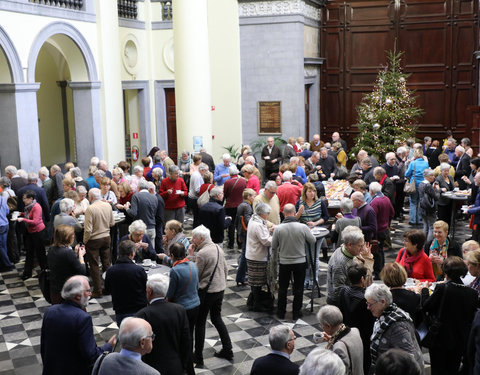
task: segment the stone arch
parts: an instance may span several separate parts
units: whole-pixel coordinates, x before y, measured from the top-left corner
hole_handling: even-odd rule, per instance
[[[45,43],[49,42],[55,46],[63,55],[71,70],[72,76],[72,80],[79,81],[88,81],[93,82],[98,81],[98,75],[94,57],[88,43],[78,29],[68,23],[62,22],[55,22],[50,24],[41,30],[33,42],[28,60],[27,78],[28,82],[35,82],[35,67],[40,50]],[[79,63],[84,61],[84,65]],[[76,46],[78,48],[71,48]],[[79,55],[82,57],[80,60]]]
[[[22,69],[22,65],[18,54],[14,45],[12,41],[4,29],[0,25],[0,47],[5,54],[9,67],[12,83],[23,83],[24,79]]]

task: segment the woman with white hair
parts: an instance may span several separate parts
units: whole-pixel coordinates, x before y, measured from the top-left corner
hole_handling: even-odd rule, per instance
[[[76,192],[77,192],[77,196],[75,200],[75,206],[74,210],[75,216],[81,215],[84,214],[90,203],[89,202],[87,198],[87,189],[83,186],[78,186]]]
[[[255,207],[255,212],[251,217],[248,226],[246,244],[246,256],[248,272],[248,282],[251,287],[251,295],[247,303],[250,309],[254,311],[266,311],[262,304],[262,287],[267,284],[267,269],[269,254],[269,250],[271,245],[272,239],[271,231],[267,228],[267,219],[271,210],[270,206],[264,203],[258,203]]]
[[[396,348],[401,349],[412,355],[413,359],[424,369],[424,364],[422,352],[418,344],[415,334],[415,330],[413,322],[408,313],[401,309],[393,302],[393,298],[389,288],[383,284],[372,284],[366,289],[365,296],[367,303],[367,307],[375,318],[378,318],[375,322],[370,345],[372,364],[370,370],[370,374],[374,373],[376,361],[381,354],[392,348]]]
[[[143,173],[143,167],[139,165],[138,165],[133,168],[133,174],[131,177],[129,182],[133,192],[136,193],[138,190],[138,185],[141,180],[144,180]]]
[[[203,350],[205,338],[206,321],[209,313],[211,321],[219,334],[222,345],[222,349],[214,354],[216,357],[231,360],[233,359],[232,343],[227,329],[222,319],[221,311],[228,272],[226,263],[223,251],[220,246],[213,243],[210,236],[210,231],[205,226],[201,225],[193,229],[192,234],[192,244],[189,249],[189,258],[195,261],[198,269],[200,308],[195,329],[195,344],[194,357],[193,361],[198,365],[203,365]]]
[[[442,194],[449,191],[453,191],[455,186],[453,177],[449,175],[450,168],[450,164],[444,162],[440,164],[440,175],[436,178],[436,182],[437,182]],[[451,200],[447,198],[440,195],[439,199],[437,203],[438,209],[438,219],[448,223],[450,222],[452,204],[451,206]]]
[[[145,259],[157,260],[157,255],[150,239],[146,233],[147,228],[145,223],[141,220],[134,220],[128,228],[128,234],[120,238],[119,244],[126,240],[130,240],[135,243],[135,247],[136,253],[134,258],[136,262],[141,262]]]
[[[54,229],[59,225],[63,224],[68,225],[74,227],[75,231],[81,231],[82,227],[79,223],[74,214],[75,204],[74,200],[67,198],[61,200],[59,205],[60,209],[60,213],[54,217]]]
[[[299,375],[346,375],[345,366],[339,356],[333,352],[329,350],[321,348],[318,348],[313,350],[309,353],[300,369]]]
[[[364,375],[363,362],[363,343],[358,329],[347,327],[343,322],[343,317],[342,313],[338,307],[331,305],[325,305],[317,312],[317,319],[324,332],[323,340],[327,342],[326,349],[331,350],[341,358],[346,368],[346,375]]]

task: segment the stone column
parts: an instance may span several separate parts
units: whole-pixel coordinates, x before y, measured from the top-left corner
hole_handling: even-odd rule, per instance
[[[100,92],[101,82],[68,82],[73,94],[74,113],[75,127],[75,135],[78,166],[84,171],[88,170],[90,164],[90,160],[93,155],[103,159],[102,144],[102,131],[100,105]]]
[[[36,93],[40,87],[40,83],[19,83],[17,84],[0,84],[0,127],[1,131],[0,142],[0,163],[2,174],[6,165],[14,165],[18,168],[24,169],[28,172],[32,171],[37,172],[41,165],[40,143],[38,122],[37,101]]]
[[[208,152],[212,152],[212,133],[210,71],[207,12],[207,0],[175,0],[173,4],[173,17],[175,68],[175,92],[178,152],[193,149],[193,136],[203,136],[203,144]]]

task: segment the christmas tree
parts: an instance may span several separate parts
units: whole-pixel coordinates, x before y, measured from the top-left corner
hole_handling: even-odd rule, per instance
[[[361,149],[367,151],[369,155],[374,155],[383,161],[387,152],[394,152],[406,139],[415,137],[417,121],[423,114],[423,110],[416,106],[414,92],[407,89],[406,85],[409,74],[403,74],[399,62],[404,52],[388,51],[388,65],[383,69],[379,73],[372,92],[363,96],[361,104],[357,107],[358,117],[357,125],[359,133],[355,140],[355,147],[351,150],[356,154]]]

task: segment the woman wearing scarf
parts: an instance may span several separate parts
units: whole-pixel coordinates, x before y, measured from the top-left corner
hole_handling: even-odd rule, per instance
[[[435,277],[433,271],[431,262],[429,258],[425,253],[423,249],[423,246],[425,242],[425,234],[420,230],[410,230],[404,234],[404,243],[405,247],[400,250],[395,261],[403,266],[407,272],[408,277],[422,281],[435,281]]]
[[[36,195],[34,191],[29,190],[24,193],[22,197],[25,207],[23,215],[16,220],[19,222],[24,222],[27,228],[25,248],[26,250],[26,257],[24,270],[21,279],[25,280],[32,277],[32,272],[34,264],[34,258],[36,256],[42,270],[47,267],[47,259],[44,244],[44,240],[45,226],[42,217],[42,207],[35,201]]]
[[[163,235],[163,241],[165,252],[165,254],[159,254],[159,258],[162,260],[164,265],[173,266],[173,261],[170,257],[171,253],[170,252],[171,247],[176,243],[180,243],[184,246],[185,250],[185,254],[187,254],[188,248],[190,245],[190,243],[183,233],[182,225],[179,221],[171,220],[166,223],[165,228],[165,235]]]
[[[462,259],[462,254],[461,249],[457,242],[447,237],[449,226],[446,222],[439,220],[433,224],[433,234],[434,238],[433,241],[427,242],[425,245],[425,250],[431,261],[434,273],[436,278],[443,278],[442,264],[447,257],[454,256],[458,256]]]
[[[178,159],[178,163],[177,165],[179,168],[181,172],[181,176],[185,182],[186,185],[189,186],[190,176],[191,174],[190,167],[192,163],[192,159],[189,152],[190,151],[184,150],[181,155],[182,156]]]
[[[471,326],[479,303],[477,292],[471,288],[464,286],[461,280],[467,273],[467,266],[461,258],[456,256],[446,257],[441,266],[446,277],[446,283],[438,283],[432,295],[429,297],[429,289],[424,287],[421,291],[422,297],[423,313],[435,315],[440,322],[440,327],[432,345],[429,350],[432,375],[456,375],[460,373],[459,369],[462,358],[466,367],[466,352],[472,348],[467,346]]]
[[[325,305],[318,311],[317,318],[324,332],[323,340],[327,342],[326,349],[331,350],[341,358],[345,366],[346,371],[346,375],[364,375],[363,362],[363,345],[358,328],[351,328],[343,324],[343,315],[338,307],[331,305]]]
[[[410,354],[419,365],[422,370],[422,374],[424,374],[424,363],[422,353],[417,341],[415,334],[415,329],[412,320],[408,314],[394,303],[392,295],[388,287],[382,284],[372,284],[366,289],[365,296],[367,303],[367,307],[376,319],[373,330],[370,347],[372,362],[369,374],[375,374],[375,363],[380,355],[392,348],[400,349]]]
[[[264,311],[262,304],[262,287],[267,284],[267,268],[269,256],[269,251],[271,244],[272,236],[267,226],[267,219],[271,210],[270,206],[264,203],[258,203],[255,208],[255,213],[251,218],[248,225],[246,244],[246,256],[248,272],[248,282],[251,288],[252,304],[253,311]]]

